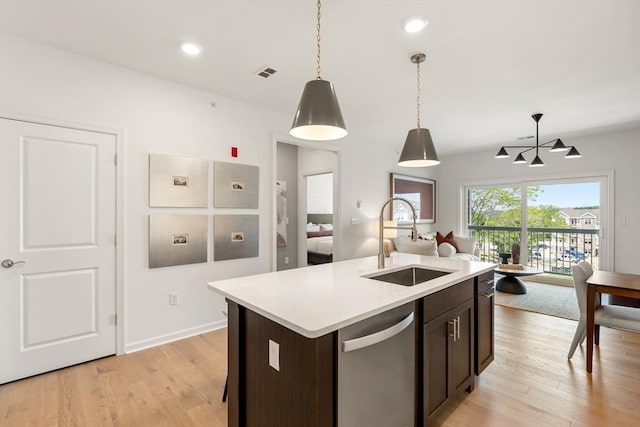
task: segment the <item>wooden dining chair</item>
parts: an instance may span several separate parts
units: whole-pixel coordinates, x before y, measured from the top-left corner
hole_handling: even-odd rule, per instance
[[[615,328],[640,333],[640,309],[636,308],[611,305],[602,305],[600,295],[596,293],[594,318],[595,322],[594,335],[594,343],[599,346],[599,338],[600,326]],[[594,273],[591,266],[587,261],[583,261],[572,267],[572,274],[575,291],[580,311],[580,317],[573,340],[568,355],[568,359],[571,359],[578,345],[582,343],[586,337],[586,318],[587,296],[587,285],[586,280]]]

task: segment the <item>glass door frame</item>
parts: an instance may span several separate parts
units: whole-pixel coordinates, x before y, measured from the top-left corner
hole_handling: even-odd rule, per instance
[[[527,243],[527,187],[532,186],[589,182],[600,182],[600,197],[599,266],[599,270],[612,270],[614,266],[614,230],[613,226],[614,210],[613,196],[614,192],[614,171],[604,171],[591,173],[551,176],[543,178],[536,177],[504,178],[479,182],[469,182],[460,184],[459,228],[463,234],[467,234],[469,220],[468,197],[470,189],[486,187],[521,187],[521,258],[524,262],[528,261]]]

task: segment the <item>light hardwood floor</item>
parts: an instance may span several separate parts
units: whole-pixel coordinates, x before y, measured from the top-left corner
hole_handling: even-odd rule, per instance
[[[496,359],[477,380],[475,391],[463,396],[440,421],[447,426],[640,426],[640,335],[602,328],[600,347],[594,351],[594,373],[590,376],[585,373],[584,346],[579,347],[571,361],[567,361],[566,356],[577,322],[504,307],[496,306]],[[0,386],[0,427],[43,426],[227,426],[226,405],[220,401],[226,375],[226,328],[136,353],[99,360]]]

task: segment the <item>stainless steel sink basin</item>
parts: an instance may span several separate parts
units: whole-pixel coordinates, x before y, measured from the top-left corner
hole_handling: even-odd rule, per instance
[[[370,275],[364,277],[380,281],[406,286],[413,286],[451,273],[450,272],[435,270],[414,266],[409,267],[398,270]]]

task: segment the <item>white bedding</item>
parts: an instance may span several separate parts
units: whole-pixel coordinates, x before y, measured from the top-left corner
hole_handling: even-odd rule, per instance
[[[321,237],[315,237],[307,238],[307,250],[310,252],[314,252],[328,255],[332,254],[333,242],[333,236],[323,236]]]

